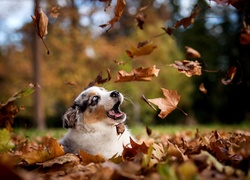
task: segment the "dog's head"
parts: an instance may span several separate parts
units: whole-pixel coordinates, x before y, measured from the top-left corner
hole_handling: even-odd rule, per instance
[[[63,126],[66,128],[75,128],[77,124],[81,123],[84,124],[88,124],[100,122],[102,121],[106,123],[111,125],[115,125],[124,122],[126,118],[126,114],[120,110],[120,106],[124,98],[122,94],[116,90],[112,91],[108,91],[101,87],[93,86],[81,92],[79,96],[74,100],[74,104],[66,111],[63,117]]]

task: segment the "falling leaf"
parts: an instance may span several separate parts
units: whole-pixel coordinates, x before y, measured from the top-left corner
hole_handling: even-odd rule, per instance
[[[107,78],[103,78],[103,73],[101,72],[98,74],[94,81],[90,82],[87,87],[87,88],[93,86],[97,83],[98,84],[103,84],[111,80],[111,78],[110,69],[107,69],[108,78],[107,76]]]
[[[119,135],[124,133],[125,129],[125,127],[124,123],[118,123],[120,124],[116,125],[117,134]]]
[[[173,33],[175,29],[175,28],[170,27],[164,28],[166,27],[162,27],[162,28],[167,34],[171,36]]]
[[[119,71],[115,82],[121,82],[138,81],[151,81],[153,77],[157,77],[160,70],[155,68],[157,67],[155,65],[152,67],[145,68],[141,67],[136,69],[134,69],[129,73],[128,73],[123,70],[121,70]]]
[[[65,84],[71,86],[76,86],[79,85],[75,82],[70,81],[66,81]]]
[[[168,65],[175,68],[177,68],[180,73],[185,73],[186,75],[186,76],[190,77],[194,75],[200,76],[202,74],[201,69],[200,63],[196,60],[194,61],[185,60],[181,61],[175,61],[175,63],[173,64]]]
[[[231,66],[228,70],[225,78],[222,78],[221,81],[224,85],[227,85],[231,83],[236,73],[237,69],[235,66]]]
[[[194,18],[196,17],[200,10],[200,7],[197,5],[196,5],[190,16],[182,19],[178,21],[174,24],[174,28],[176,29],[180,27],[181,26],[183,26],[185,29],[190,25],[194,23]]]
[[[99,0],[100,2],[104,2],[106,4],[105,7],[105,12],[106,10],[111,4],[112,0]]]
[[[158,106],[158,107],[161,111],[158,115],[159,117],[163,119],[174,110],[177,108],[177,104],[179,103],[180,97],[177,92],[178,91],[163,89],[165,88],[161,88],[165,97],[163,98],[148,99],[148,101]]]
[[[155,48],[157,48],[157,46],[156,46],[151,42],[153,41],[142,41],[144,42],[139,42],[137,46],[138,47],[132,47],[131,50],[126,50],[127,55],[132,58],[136,56],[140,56],[147,55],[151,54]]]
[[[141,8],[140,7],[138,14],[136,16],[137,26],[142,30],[143,30],[143,26],[145,21],[146,15],[143,11],[147,9],[148,7],[149,6],[145,6]]]
[[[117,0],[117,3],[115,8],[114,17],[107,23],[109,24],[103,24],[99,26],[103,28],[106,27],[108,25],[110,25],[109,30],[108,28],[107,33],[114,25],[114,23],[118,22],[121,17],[122,14],[124,10],[126,3],[126,1],[124,0]]]
[[[40,7],[37,7],[35,10],[35,15],[33,16],[31,16],[33,21],[33,23],[36,28],[37,33],[38,35],[41,39],[47,49],[47,54],[50,54],[49,50],[43,39],[48,33],[47,29],[48,25],[48,18],[47,16]]]
[[[57,6],[53,6],[50,13],[48,14],[53,18],[58,18],[59,14],[58,10],[59,12],[60,7]]]
[[[200,53],[196,50],[188,46],[185,46],[186,54],[187,57],[190,58],[201,58],[201,57]]]
[[[99,152],[97,155],[93,155],[88,153],[81,150],[79,150],[79,153],[83,163],[87,164],[92,163],[101,163],[105,161],[105,160],[101,154]]]
[[[152,109],[157,110],[146,98],[144,95],[141,95],[141,99],[149,105]]]
[[[204,83],[201,83],[199,87],[199,90],[205,94],[207,93],[207,89],[205,88]]]

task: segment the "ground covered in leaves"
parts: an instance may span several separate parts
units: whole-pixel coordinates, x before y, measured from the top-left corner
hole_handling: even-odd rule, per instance
[[[131,141],[131,147],[124,147],[123,155],[106,160],[99,154],[94,156],[79,150],[79,155],[64,153],[63,149],[58,143],[57,138],[46,136],[31,138],[25,137],[17,134],[11,133],[6,129],[0,129],[0,175],[2,179],[23,179],[27,180],[40,179],[119,179],[169,179],[173,180],[178,179],[249,179],[250,155],[250,132],[238,130],[231,132],[216,130],[203,133],[198,130],[177,132],[170,135],[166,133],[157,134],[152,130],[147,128],[147,136],[138,136],[138,142]]]

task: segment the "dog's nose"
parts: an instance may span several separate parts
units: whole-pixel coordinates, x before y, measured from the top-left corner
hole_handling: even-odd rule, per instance
[[[116,91],[112,91],[110,95],[112,97],[119,97],[120,93],[119,92],[115,90]]]

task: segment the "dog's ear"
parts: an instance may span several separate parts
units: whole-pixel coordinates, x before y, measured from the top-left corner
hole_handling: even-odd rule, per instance
[[[63,119],[63,127],[66,128],[74,128],[76,127],[77,117],[77,111],[79,111],[75,108],[70,107],[65,113],[63,116],[62,121]]]

